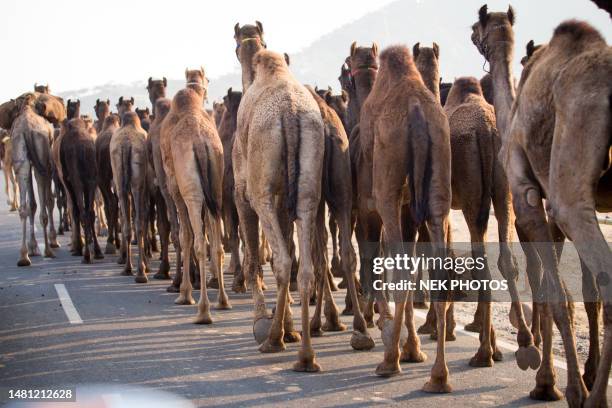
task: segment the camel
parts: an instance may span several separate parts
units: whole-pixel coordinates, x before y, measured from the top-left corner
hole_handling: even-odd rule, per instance
[[[243,93],[229,88],[226,95],[223,98],[223,111],[222,118],[219,124],[219,135],[223,146],[224,158],[223,187],[223,195],[222,199],[223,207],[223,219],[225,232],[227,236],[227,241],[231,256],[227,272],[233,276],[233,281],[232,290],[237,293],[245,293],[246,289],[244,276],[240,260],[240,240],[238,224],[239,223],[238,214],[234,197],[234,179],[232,157],[232,147],[234,144],[238,109]]]
[[[40,221],[42,225],[45,244],[44,257],[56,257],[51,248],[58,246],[54,236],[48,236],[47,225],[53,232],[53,201],[51,193],[51,156],[50,147],[53,134],[53,128],[49,122],[35,111],[36,99],[36,94],[27,94],[17,103],[19,114],[13,124],[11,132],[12,158],[13,166],[19,186],[20,198],[19,214],[22,222],[22,242],[18,266],[31,266],[30,256],[40,255],[34,232],[34,218],[37,207],[34,195],[34,188],[32,180],[32,169],[36,178],[38,189],[38,195],[41,206]],[[29,216],[30,222],[30,240],[26,246],[26,220]]]
[[[5,129],[0,129],[0,157],[2,164],[2,168],[5,179],[5,192],[7,196],[7,202],[10,211],[17,211],[19,205],[17,200],[18,194],[18,188],[12,164],[12,147],[10,135]],[[12,187],[12,194],[11,191],[11,185]]]
[[[145,251],[146,227],[146,217],[148,213],[148,197],[147,174],[149,160],[146,139],[147,135],[140,125],[140,121],[136,113],[129,111],[123,114],[121,127],[113,133],[109,146],[114,186],[118,198],[121,217],[121,230],[122,234],[119,264],[125,264],[122,275],[132,276],[131,244],[132,206],[134,211],[135,236],[138,248],[138,263],[135,278],[136,283],[144,283],[148,282],[147,274],[149,270],[148,260]]]
[[[535,45],[534,41],[530,40],[526,45],[526,54],[521,59],[521,65],[524,67],[536,51],[542,47],[542,45],[541,44]]]
[[[68,197],[71,201],[70,209],[73,222],[73,235],[81,244],[80,233],[81,224],[83,228],[85,241],[82,263],[91,263],[91,253],[93,248],[94,259],[102,259],[103,255],[98,244],[94,226],[95,220],[94,204],[97,187],[96,180],[96,158],[95,143],[92,134],[95,130],[89,128],[85,121],[77,117],[64,123],[64,133],[60,149],[60,159],[64,184]],[[80,245],[71,249],[77,252],[81,251]]]
[[[141,126],[144,130],[148,132],[150,127],[151,123],[149,108],[147,107],[144,109],[136,108],[135,111],[139,118],[141,122]]]
[[[601,406],[606,400],[606,389],[612,361],[612,318],[609,281],[612,268],[612,254],[599,229],[595,211],[610,212],[612,208],[609,158],[611,115],[610,110],[612,51],[599,32],[586,23],[572,20],[564,22],[557,27],[549,44],[536,51],[527,62],[520,81],[515,102],[509,115],[501,156],[508,173],[517,221],[528,241],[551,244],[535,246],[545,271],[539,287],[543,302],[541,316],[544,341],[543,358],[532,399],[558,399],[562,396],[555,386],[550,340],[553,319],[562,336],[568,369],[568,383],[565,393],[569,406]],[[559,247],[548,224],[556,224],[564,235],[572,240],[580,257],[583,276],[583,293],[590,326],[590,347],[584,377],[580,375],[567,296],[558,272]],[[604,338],[603,353],[599,355],[597,332],[600,302],[604,303]],[[491,21],[495,21],[495,13],[489,13],[481,8],[477,35],[481,39]],[[571,173],[565,171],[569,159],[582,171]],[[545,210],[542,198],[547,200]],[[592,390],[588,395],[587,383]],[[485,48],[482,39],[480,49]]]
[[[442,106],[445,106],[448,95],[449,92],[452,86],[452,83],[442,81],[442,78],[440,78],[439,88],[440,90],[440,101]]]
[[[48,84],[46,85],[38,85],[36,82],[34,85],[34,92],[36,92],[44,94],[50,94],[50,89]]]
[[[104,126],[105,119],[110,115],[110,101],[108,98],[106,101],[97,99],[94,107],[94,111],[96,115],[97,120],[94,122],[94,126],[98,135],[100,135]]]
[[[155,104],[158,99],[167,97],[166,96],[167,80],[164,76],[160,81],[159,79],[153,80],[153,78],[149,77],[146,89],[147,89],[149,97],[150,102],[152,107],[152,120],[154,119],[156,111]]]
[[[133,110],[134,103],[134,99],[132,96],[130,99],[124,98],[122,95],[117,102],[116,106],[120,119],[123,120],[123,115],[128,112],[132,112]]]
[[[100,132],[95,141],[96,157],[96,163],[97,167],[96,171],[98,187],[104,201],[104,208],[108,225],[108,230],[107,243],[105,249],[105,254],[115,254],[120,245],[118,211],[118,201],[117,196],[113,187],[113,177],[110,152],[110,145],[111,139],[114,133],[119,127],[119,117],[115,114],[110,114],[104,118],[104,122]]]
[[[226,109],[225,103],[222,101],[214,101],[213,104],[213,118],[219,132],[220,134],[220,128],[222,119]]]
[[[420,226],[425,223],[429,229],[433,255],[444,258],[447,254],[445,235],[451,203],[450,135],[448,122],[439,101],[426,87],[407,48],[403,46],[392,46],[382,52],[380,58],[380,72],[362,109],[360,125],[360,139],[363,155],[373,159],[371,189],[375,207],[385,229],[385,246],[390,257],[405,252],[414,257],[416,233]],[[426,357],[421,351],[413,320],[412,291],[394,293],[395,309],[391,333],[383,327],[383,335],[386,339],[384,360],[376,369],[376,374],[387,377],[400,373],[399,361],[422,362]],[[433,292],[432,297],[437,319],[437,352],[430,379],[423,387],[423,391],[439,393],[451,391],[445,357],[446,314],[449,306],[448,294]],[[437,279],[448,279],[448,272],[434,268],[430,274]],[[408,330],[408,335],[400,353],[400,334],[403,324]],[[398,167],[396,163],[407,163],[407,167]],[[402,242],[409,242],[404,250]],[[406,180],[408,191],[403,191]],[[397,145],[406,147],[398,150]]]
[[[433,42],[432,47],[421,47],[418,41],[413,47],[413,58],[416,66],[426,86],[440,102],[440,82],[439,65],[440,51],[437,43]]]
[[[223,253],[221,241],[221,218],[223,163],[223,147],[211,118],[202,108],[207,92],[208,81],[202,68],[198,70],[186,70],[186,87],[178,92],[173,99],[170,110],[162,124],[160,138],[161,155],[169,192],[176,206],[179,218],[181,247],[183,251],[183,272],[179,297],[175,300],[175,304],[194,304],[190,274],[192,245],[195,249],[199,267],[200,281],[200,298],[198,304],[198,312],[194,322],[198,324],[211,324],[212,320],[207,292],[206,271],[207,246],[205,239],[205,226],[209,226],[208,236],[211,240],[211,264],[214,276],[218,277],[219,287],[217,309],[227,309],[231,308],[224,286],[223,274],[221,270]]]
[[[484,98],[490,105],[494,105],[494,96],[493,98],[494,91],[491,74],[487,73],[480,79],[480,83]]]
[[[350,168],[349,141],[340,118],[336,113],[312,88],[308,88],[318,104],[324,124],[325,151],[324,155],[321,202],[317,214],[315,230],[316,236],[314,250],[316,282],[318,286],[316,307],[310,325],[310,331],[313,336],[320,336],[322,331],[341,331],[347,328],[338,321],[338,313],[331,292],[327,259],[327,234],[324,222],[324,209],[325,203],[330,210],[330,221],[333,217],[339,228],[340,258],[338,268],[342,273],[348,288],[347,298],[351,305],[359,305],[358,296],[358,291],[355,281],[356,256],[351,242],[352,234],[351,218],[352,214],[352,189]],[[366,321],[361,313],[358,311],[353,314],[353,335],[351,339],[351,346],[357,350],[368,350],[374,347],[374,342],[368,332]],[[323,298],[325,302],[326,323],[321,325],[321,314]]]
[[[245,277],[252,289],[254,304],[254,332],[256,339],[262,340],[260,352],[278,352],[285,349],[285,341],[298,341],[300,336],[294,329],[288,299],[292,261],[289,248],[292,238],[289,234],[290,224],[296,221],[300,253],[298,280],[303,328],[309,326],[309,302],[314,282],[313,247],[315,220],[321,197],[322,166],[324,155],[324,125],[318,105],[308,90],[293,77],[282,54],[261,49],[261,39],[245,42],[242,36],[246,26],[241,29],[236,25],[238,50],[243,68],[243,84],[245,91],[238,111],[237,130],[233,153],[236,203],[245,240]],[[268,319],[259,272],[261,268],[258,262],[258,219],[272,248],[274,261],[272,265],[277,282],[277,302],[272,321]],[[315,372],[320,370],[312,347],[310,330],[302,330],[302,344],[297,361],[293,366],[294,371]],[[251,60],[246,60],[243,52],[246,45],[260,44],[260,49]],[[256,35],[262,34],[261,23],[252,29]]]

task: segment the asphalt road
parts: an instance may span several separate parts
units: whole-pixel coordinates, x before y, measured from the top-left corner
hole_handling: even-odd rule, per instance
[[[151,281],[147,284],[135,284],[133,278],[121,276],[115,255],[89,265],[82,265],[79,258],[70,256],[67,249],[68,236],[61,237],[56,259],[33,258],[32,267],[17,268],[20,228],[17,214],[8,212],[3,191],[0,195],[0,387],[31,388],[54,388],[77,387],[77,398],[85,396],[89,384],[106,384],[106,398],[127,398],[131,395],[148,396],[163,407],[166,394],[154,394],[153,389],[173,394],[198,406],[368,406],[381,404],[427,406],[518,406],[545,405],[527,398],[535,380],[535,371],[522,372],[516,365],[511,344],[505,344],[503,361],[490,368],[470,368],[467,363],[478,347],[477,339],[458,330],[456,341],[446,344],[453,393],[442,395],[425,394],[420,389],[428,378],[435,354],[435,343],[425,336],[420,339],[429,358],[424,364],[402,364],[403,374],[390,379],[381,379],[374,374],[375,367],[381,361],[383,349],[378,330],[372,329],[377,346],[370,352],[354,352],[349,345],[350,332],[328,333],[313,341],[322,373],[304,374],[291,371],[298,345],[290,344],[285,352],[277,354],[260,354],[252,335],[252,311],[250,295],[230,294],[233,310],[213,313],[214,325],[198,326],[191,323],[196,306],[176,306],[173,302],[176,295],[165,292],[166,281]],[[82,323],[71,324],[60,302],[55,284],[63,284]],[[561,390],[565,388],[566,372],[557,368],[558,383]],[[275,288],[267,265],[264,271],[269,288]],[[337,304],[342,307],[344,295],[343,291],[335,293]],[[268,307],[274,303],[274,292],[266,291]],[[350,327],[351,318],[342,316],[342,321]],[[216,300],[216,290],[209,290],[209,297]],[[298,306],[294,306],[294,318],[299,316]],[[565,406],[564,402],[544,404]],[[299,319],[295,319],[296,327],[300,329]],[[152,266],[156,271],[157,259]]]

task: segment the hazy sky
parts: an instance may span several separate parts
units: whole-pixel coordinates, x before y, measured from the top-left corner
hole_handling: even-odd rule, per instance
[[[181,78],[186,67],[204,66],[209,78],[214,78],[239,66],[234,52],[233,28],[235,23],[252,23],[257,19],[264,23],[264,31],[287,34],[265,37],[270,48],[295,53],[326,33],[385,5],[392,0],[357,0],[255,1],[233,0],[200,1],[170,0],[157,1],[129,0],[73,1],[63,0],[0,0],[2,51],[0,102],[31,90],[34,82],[49,83],[54,93],[98,85],[112,81],[123,83],[155,77]]]

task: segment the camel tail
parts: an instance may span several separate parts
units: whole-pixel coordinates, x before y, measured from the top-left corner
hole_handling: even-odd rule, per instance
[[[301,125],[299,120],[283,119],[281,122],[281,131],[284,142],[285,157],[286,163],[286,183],[287,193],[286,206],[290,221],[296,220],[297,216],[298,186],[298,180],[300,169],[299,159],[301,139]]]
[[[487,226],[489,218],[491,204],[491,200],[493,193],[492,181],[494,176],[494,161],[495,153],[493,148],[494,144],[494,140],[487,134],[477,134],[475,135],[479,152],[481,169],[481,180],[482,186],[480,206],[476,222],[478,228],[484,231]]]
[[[130,186],[132,173],[131,164],[132,149],[130,145],[121,147],[121,158],[123,173],[121,176],[121,183],[123,191],[126,193],[130,190]]]
[[[336,200],[339,198],[337,194],[334,194],[333,178],[335,169],[333,165],[334,157],[334,141],[326,134],[324,138],[324,144],[325,148],[324,151],[323,174],[323,181],[322,185],[323,189],[323,194],[328,205],[332,211],[336,210],[340,207]]]
[[[204,142],[198,146],[194,145],[193,150],[201,186],[204,196],[205,203],[212,216],[215,217],[220,216],[221,207],[221,203],[215,195],[213,185],[213,172],[211,166],[211,160],[208,147]]]
[[[45,178],[49,176],[50,172],[50,169],[42,163],[41,159],[38,155],[34,139],[33,141],[34,136],[31,131],[27,131],[24,136],[28,157],[30,161],[38,173]]]
[[[432,151],[432,140],[429,132],[428,125],[420,105],[416,104],[412,108],[408,115],[407,168],[407,173],[411,197],[411,210],[413,218],[418,225],[422,224],[427,218],[429,214],[429,192],[432,175]]]

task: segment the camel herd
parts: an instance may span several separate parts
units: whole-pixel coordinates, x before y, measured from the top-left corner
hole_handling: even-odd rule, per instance
[[[71,252],[88,263],[119,251],[118,263],[141,284],[148,281],[150,255],[159,249],[161,262],[154,279],[173,279],[168,291],[179,293],[176,304],[194,305],[193,288],[199,284],[200,294],[195,323],[212,324],[207,287],[219,289],[215,309],[232,308],[224,285],[223,252],[230,253],[231,291],[252,293],[254,312],[253,332],[261,353],[283,352],[286,343],[302,341],[294,371],[319,372],[311,339],[328,331],[345,331],[331,292],[336,289],[332,276],[344,278],[339,286],[347,289],[345,314],[353,314],[351,347],[359,351],[375,347],[369,329],[379,326],[386,352],[375,373],[386,378],[401,373],[400,362],[418,363],[426,360],[418,334],[430,334],[437,342],[435,362],[423,390],[434,393],[451,392],[444,342],[454,340],[453,292],[432,292],[426,323],[416,329],[413,308],[427,306],[422,291],[395,292],[392,300],[373,287],[373,257],[415,253],[416,242],[426,245],[433,257],[451,254],[450,209],[461,210],[469,228],[473,256],[483,256],[491,203],[497,218],[500,254],[497,264],[508,285],[512,303],[510,318],[518,328],[516,360],[521,369],[538,369],[532,399],[557,400],[563,397],[556,384],[552,355],[553,321],[563,339],[569,375],[565,396],[570,406],[604,406],[612,356],[612,253],[599,228],[595,211],[612,211],[612,50],[598,31],[586,23],[574,20],[560,23],[548,44],[528,46],[517,88],[512,71],[514,52],[514,9],[490,13],[484,5],[472,27],[471,41],[491,67],[485,78],[462,77],[449,84],[440,82],[440,46],[387,47],[352,45],[338,77],[343,93],[301,85],[291,73],[288,56],[267,50],[262,23],[234,27],[235,52],[242,69],[242,92],[231,89],[206,112],[208,81],[203,68],[185,71],[185,86],[171,99],[166,98],[167,79],[148,79],[147,88],[153,110],[134,108],[134,98],[120,97],[113,114],[110,100],[95,102],[96,121],[80,116],[80,102],[54,97],[44,85],[0,106],[1,148],[10,207],[19,210],[23,231],[18,266],[31,265],[30,256],[40,255],[33,227],[37,207],[31,174],[35,174],[46,258],[59,246],[53,216],[56,203],[60,211],[58,233],[72,230]],[[598,301],[584,301],[590,324],[590,352],[581,375],[575,344],[571,303],[557,267],[565,238],[572,240],[581,258],[583,292],[598,293]],[[480,332],[480,346],[468,365],[489,368],[502,359],[492,326],[490,292],[481,291],[474,321],[466,329]],[[515,228],[527,260],[526,271],[534,297],[532,327],[528,327],[517,289],[518,267],[510,246]],[[276,281],[276,304],[271,314],[265,304],[262,264],[270,260]],[[301,307],[301,333],[294,328],[290,305],[296,289]],[[170,275],[169,242],[177,252],[174,273]],[[472,275],[473,279],[491,279],[488,266]],[[432,269],[429,276],[449,280],[448,271]],[[603,315],[604,341],[599,347],[599,316]],[[138,246],[136,272],[132,263],[132,245]],[[99,247],[98,234],[107,236],[104,251]],[[333,249],[330,261],[326,245],[331,235]],[[350,241],[355,233],[358,255]]]

